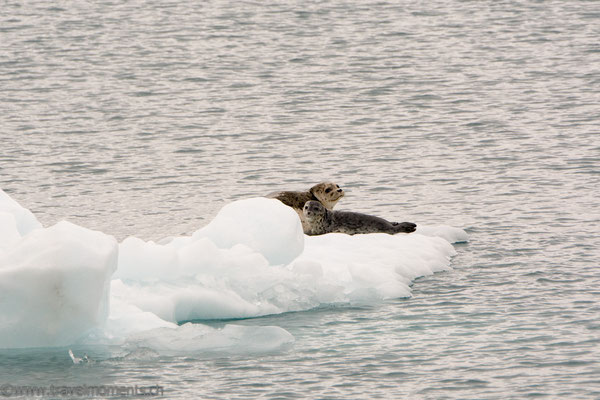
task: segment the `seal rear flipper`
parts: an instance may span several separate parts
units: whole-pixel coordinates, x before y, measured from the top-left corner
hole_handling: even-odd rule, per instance
[[[396,222],[397,223],[392,223],[397,233],[403,232],[406,233],[410,233],[415,231],[417,225],[413,223],[407,222],[398,223]]]

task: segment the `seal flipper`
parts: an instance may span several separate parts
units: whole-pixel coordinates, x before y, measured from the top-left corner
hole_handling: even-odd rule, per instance
[[[415,231],[417,225],[413,223],[407,222],[397,223],[399,222],[397,222],[392,223],[392,224],[396,231],[396,233],[404,232],[405,233],[410,233]]]

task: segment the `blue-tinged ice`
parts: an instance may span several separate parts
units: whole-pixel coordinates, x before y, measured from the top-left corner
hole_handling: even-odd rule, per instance
[[[69,345],[94,328],[103,327],[109,312],[109,291],[111,274],[117,269],[117,242],[113,237],[77,226],[63,221],[49,228],[39,228],[33,230],[0,255],[0,347],[36,347]]]

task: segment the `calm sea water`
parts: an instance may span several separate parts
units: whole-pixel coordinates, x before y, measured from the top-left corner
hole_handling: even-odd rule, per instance
[[[207,223],[224,204],[240,198],[262,195],[278,189],[303,189],[321,180],[333,179],[348,191],[339,207],[424,224],[447,224],[467,229],[471,243],[458,245],[453,270],[415,281],[412,297],[369,306],[326,309],[235,322],[241,324],[282,326],[297,338],[292,348],[272,354],[192,357],[152,357],[92,352],[93,363],[73,366],[64,349],[4,351],[0,354],[0,381],[28,385],[161,384],[169,398],[409,398],[421,399],[600,398],[600,76],[600,3],[596,1],[352,1],[206,2],[156,1],[47,1],[2,2],[0,21],[0,186],[47,225],[63,219],[122,238],[132,235],[147,239],[190,233]]]

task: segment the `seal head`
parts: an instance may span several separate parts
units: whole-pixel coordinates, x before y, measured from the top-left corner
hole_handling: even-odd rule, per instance
[[[321,202],[326,208],[332,210],[337,202],[345,195],[345,192],[340,187],[340,186],[332,182],[322,182],[315,185],[308,190],[313,196],[317,200]]]
[[[303,207],[307,201],[315,201],[320,203],[327,209],[332,210],[336,204],[345,194],[343,190],[340,186],[332,182],[322,182],[315,185],[308,190],[303,192],[299,191],[285,191],[270,193],[267,197],[277,199],[286,205],[294,209],[301,220],[304,232],[308,234],[309,228],[304,218],[303,211]]]
[[[331,211],[327,210],[319,201],[309,201],[304,205],[303,212],[303,216],[308,228],[304,232],[309,235],[318,235],[333,232],[331,228]]]

